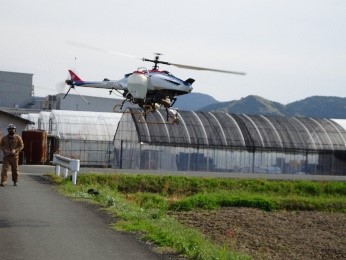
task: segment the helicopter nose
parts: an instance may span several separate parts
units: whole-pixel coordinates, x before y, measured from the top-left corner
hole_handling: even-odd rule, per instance
[[[193,84],[195,81],[195,80],[191,78],[187,78],[189,79],[185,80],[185,83],[189,84]]]

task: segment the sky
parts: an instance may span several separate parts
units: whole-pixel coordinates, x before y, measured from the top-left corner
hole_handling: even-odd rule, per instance
[[[346,0],[216,0],[212,1],[198,0],[153,0],[149,1],[127,0],[68,0],[51,1],[37,0],[0,0],[0,71],[32,73],[36,97],[66,92],[63,82],[68,78],[68,69],[74,69],[83,80],[121,79],[126,74],[134,71],[139,67],[151,68],[151,64],[140,60],[113,54],[110,51],[124,53],[137,57],[153,58],[155,52],[163,53],[162,60],[174,63],[235,71],[246,72],[244,76],[202,71],[187,70],[161,64],[160,69],[167,70],[180,79],[194,78],[193,91],[210,95],[220,101],[236,100],[251,95],[257,95],[267,99],[285,104],[316,95],[346,97]],[[108,90],[97,90],[89,91],[78,87],[77,92],[83,95],[109,96]],[[68,44],[68,41],[78,42],[109,51],[101,52]]]

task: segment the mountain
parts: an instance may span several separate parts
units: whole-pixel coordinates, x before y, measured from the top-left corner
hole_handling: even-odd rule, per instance
[[[197,111],[219,111],[232,113],[236,113],[270,115],[293,116],[313,117],[318,118],[323,118],[346,119],[346,98],[327,96],[314,96],[284,105],[277,102],[271,101],[258,96],[251,95],[241,99],[227,102],[217,102],[201,108]]]
[[[346,119],[346,98],[337,97],[329,96],[313,96],[308,98],[288,104],[286,106],[286,115],[291,116],[303,116],[323,118]]]
[[[284,115],[283,111],[285,106],[277,102],[270,101],[258,96],[251,96],[253,95],[237,100],[226,102],[221,102],[209,105],[200,109],[199,111],[218,111],[234,113],[238,114],[242,113],[246,114],[279,115]]]
[[[190,94],[179,96],[173,107],[178,109],[181,110],[192,111],[196,111],[206,106],[216,103],[220,102],[218,101],[212,97],[206,94],[198,93],[190,93]]]

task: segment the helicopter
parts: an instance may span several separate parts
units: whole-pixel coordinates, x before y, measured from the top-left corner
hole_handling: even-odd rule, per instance
[[[79,87],[96,88],[109,89],[111,95],[113,91],[120,92],[124,98],[123,102],[120,106],[121,111],[125,102],[129,102],[138,105],[142,110],[144,114],[154,112],[159,107],[165,108],[167,113],[167,121],[169,116],[168,111],[171,111],[175,121],[177,113],[173,106],[176,101],[178,96],[190,93],[193,89],[192,85],[195,81],[194,79],[190,78],[183,80],[175,76],[166,70],[160,70],[158,64],[169,65],[185,69],[210,71],[231,74],[244,75],[247,73],[233,71],[208,68],[172,63],[160,60],[161,53],[155,53],[154,59],[142,58],[142,61],[154,63],[152,69],[148,69],[144,67],[140,67],[136,70],[127,74],[121,80],[110,80],[106,78],[101,81],[84,81],[73,71],[69,69],[70,79],[65,80],[65,83],[70,86],[64,97],[65,98],[72,88]],[[91,49],[101,50],[101,49],[82,44],[77,44],[80,46]]]

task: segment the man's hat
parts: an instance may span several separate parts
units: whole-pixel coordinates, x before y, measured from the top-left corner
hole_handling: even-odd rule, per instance
[[[14,124],[10,124],[7,126],[7,130],[12,129],[16,129],[16,126]]]

